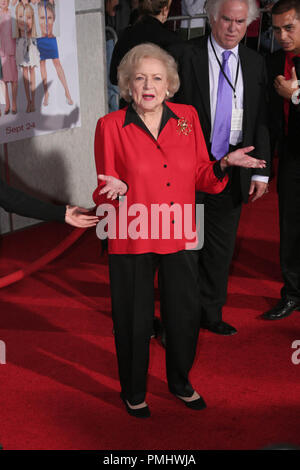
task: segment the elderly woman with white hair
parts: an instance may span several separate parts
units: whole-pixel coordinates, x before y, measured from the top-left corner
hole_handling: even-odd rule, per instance
[[[106,219],[109,236],[109,266],[112,302],[112,311],[122,399],[129,414],[140,418],[150,416],[149,408],[145,400],[149,354],[149,346],[154,310],[154,278],[156,270],[160,269],[161,283],[160,301],[163,305],[164,323],[166,330],[166,370],[169,390],[190,409],[199,410],[205,408],[205,401],[194,389],[189,380],[189,373],[194,360],[199,329],[198,281],[197,250],[190,247],[191,237],[182,228],[189,217],[195,231],[195,189],[216,193],[222,191],[227,182],[226,168],[235,164],[249,168],[265,166],[265,162],[246,155],[253,147],[243,148],[229,154],[218,162],[210,162],[197,113],[192,106],[173,104],[166,101],[179,89],[179,81],[176,62],[167,52],[152,44],[142,44],[130,50],[123,59],[118,70],[118,79],[122,97],[130,104],[126,108],[106,115],[98,121],[95,137],[95,159],[100,182],[94,193],[94,201],[99,206],[97,214],[113,213],[117,206],[117,218]],[[153,216],[155,207],[163,210],[162,219]],[[117,202],[116,198],[126,194],[125,200]],[[169,216],[166,220],[165,211]]]

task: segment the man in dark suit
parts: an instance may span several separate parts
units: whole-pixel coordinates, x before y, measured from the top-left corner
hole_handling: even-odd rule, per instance
[[[262,315],[263,319],[272,320],[284,318],[300,308],[300,156],[299,143],[300,121],[299,89],[300,71],[300,0],[279,0],[272,9],[272,20],[275,37],[283,49],[278,51],[271,55],[267,63],[270,83],[270,118],[272,151],[277,147],[279,157],[278,178],[279,212],[280,226],[280,263],[284,283],[281,293],[281,298],[277,305]]]
[[[169,49],[179,64],[181,87],[174,99],[179,102],[193,105],[197,109],[207,146],[212,160],[221,158],[233,149],[243,146],[255,146],[252,156],[269,161],[270,154],[266,109],[266,72],[263,58],[255,52],[243,46],[240,42],[245,34],[247,26],[257,15],[256,0],[207,0],[206,6],[211,28],[211,35]],[[222,320],[222,308],[226,301],[228,278],[240,215],[242,202],[247,202],[250,194],[253,202],[267,192],[268,168],[261,170],[249,171],[245,169],[235,169],[230,172],[229,182],[225,190],[217,195],[197,194],[197,203],[204,203],[204,246],[200,252],[200,289],[202,309],[202,327],[220,335],[231,335],[236,333],[236,329]]]

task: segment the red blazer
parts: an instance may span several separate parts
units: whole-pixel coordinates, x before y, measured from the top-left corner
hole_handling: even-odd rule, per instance
[[[120,203],[116,210],[115,225],[116,236],[112,230],[109,242],[109,253],[114,254],[135,254],[151,252],[163,254],[172,253],[186,249],[186,244],[192,241],[184,234],[184,213],[190,215],[191,225],[195,231],[195,190],[210,193],[219,193],[226,187],[228,177],[217,178],[213,168],[214,162],[210,162],[196,109],[189,105],[169,103],[164,107],[169,117],[156,140],[145,128],[128,119],[128,107],[109,114],[98,120],[95,136],[95,157],[97,174],[113,175],[128,184],[127,200]],[[161,220],[158,228],[157,221],[150,211],[164,203],[172,215],[162,228]],[[100,196],[99,192],[104,183],[100,183],[92,195],[97,206],[108,202],[106,195]],[[136,232],[141,230],[141,236],[135,240],[131,237],[123,238],[127,229],[137,227]],[[126,227],[120,228],[119,214],[122,209]],[[143,224],[138,226],[138,216],[143,216]],[[180,222],[182,225],[181,236],[179,232]],[[143,208],[136,206],[132,204],[141,204]],[[183,206],[188,204],[189,210]],[[114,204],[112,214],[117,204]]]

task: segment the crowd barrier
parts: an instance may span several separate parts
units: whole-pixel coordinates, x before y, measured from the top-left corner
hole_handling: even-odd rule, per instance
[[[258,19],[258,23],[257,27],[258,31],[257,40],[257,50],[259,53],[262,48],[266,51],[274,52],[275,43],[273,31],[271,25],[271,17],[269,9],[260,9],[260,15]],[[188,23],[188,31],[187,35],[189,40],[191,33],[191,21],[197,19],[205,19],[204,34],[209,30],[209,26],[207,14],[201,14],[190,16],[186,15],[174,16],[169,17],[167,20],[168,23],[172,23],[172,30],[177,33],[180,29],[181,21],[186,20]],[[247,45],[248,33],[248,29],[243,40],[243,44]],[[262,28],[264,24],[265,28]]]

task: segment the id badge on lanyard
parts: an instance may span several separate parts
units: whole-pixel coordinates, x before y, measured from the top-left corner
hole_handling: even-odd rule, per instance
[[[242,131],[243,121],[243,109],[232,108],[231,129],[231,131]]]
[[[224,71],[222,65],[219,60],[212,42],[211,37],[210,38],[210,43],[217,61],[222,72],[224,76],[231,88],[233,92],[234,100],[233,98],[234,105],[232,110],[231,127],[231,131],[242,131],[243,121],[243,109],[238,109],[237,106],[236,88],[238,79],[240,65],[240,61],[238,61],[234,86],[231,82]]]
[[[243,127],[243,114],[244,110],[242,108],[238,108],[236,93],[236,87],[237,81],[236,81],[234,90],[234,97],[233,101],[234,105],[232,109],[231,127],[231,131],[242,131]]]

